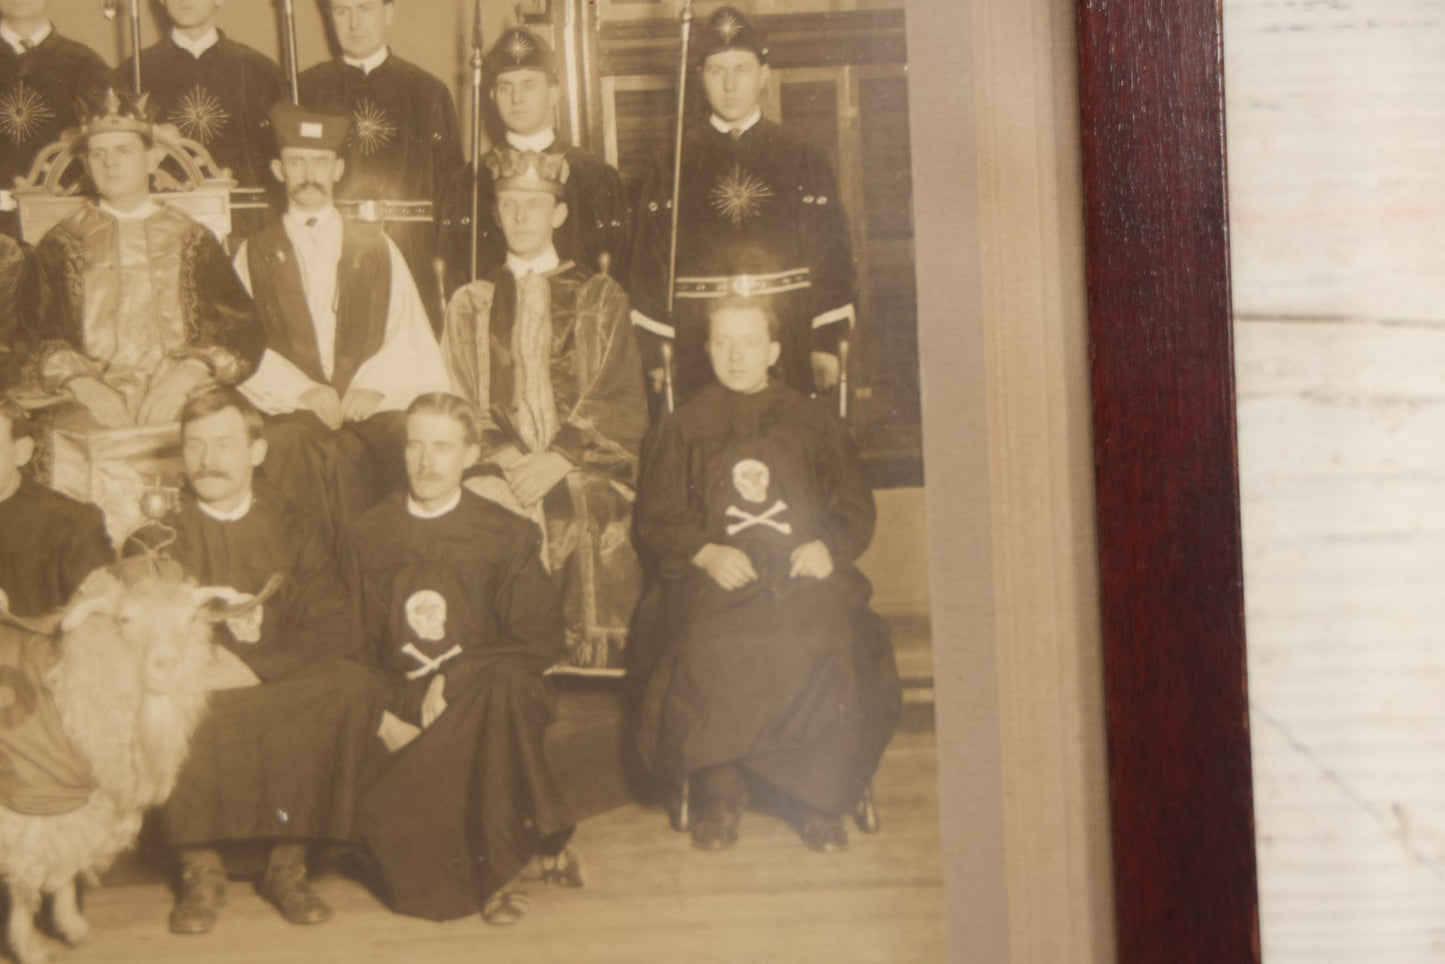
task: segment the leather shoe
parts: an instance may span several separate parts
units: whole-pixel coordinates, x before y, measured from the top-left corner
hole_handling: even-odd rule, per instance
[[[268,869],[260,888],[262,895],[277,907],[284,919],[295,924],[314,924],[326,921],[332,916],[332,909],[309,887],[304,864]]]
[[[180,896],[169,917],[169,929],[171,933],[185,935],[209,933],[214,927],[218,918],[219,910],[225,903],[225,874],[204,866],[185,866],[181,873]]]
[[[694,848],[707,851],[727,849],[735,845],[738,840],[743,804],[741,800],[713,799],[706,804],[701,813],[694,818],[691,827],[692,844]]]
[[[840,817],[820,811],[810,813],[800,819],[796,828],[802,840],[810,849],[822,853],[841,853],[848,849],[848,837]]]
[[[497,926],[504,926],[516,924],[524,917],[529,905],[529,901],[526,894],[519,890],[504,890],[492,894],[485,903],[481,911],[481,915],[487,924]]]

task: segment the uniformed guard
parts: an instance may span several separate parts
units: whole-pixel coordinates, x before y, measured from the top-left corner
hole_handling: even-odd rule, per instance
[[[16,177],[26,176],[39,150],[58,140],[62,132],[80,122],[79,101],[95,98],[109,86],[111,71],[103,59],[91,49],[57,33],[47,15],[47,0],[0,4],[0,230],[18,238],[19,223],[11,192]]]
[[[183,135],[203,145],[218,164],[229,169],[242,190],[232,197],[244,200],[232,207],[233,240],[243,240],[267,221],[271,183],[267,176],[268,163],[275,155],[275,143],[267,116],[272,106],[287,98],[286,82],[279,66],[261,53],[226,36],[216,26],[216,15],[224,0],[165,0],[164,7],[171,21],[171,31],[140,55],[142,79],[160,122],[176,126]],[[127,85],[134,69],[130,58],[117,71],[117,86]]]
[[[310,109],[351,116],[352,126],[347,149],[347,177],[339,186],[338,207],[350,217],[385,222],[388,234],[401,250],[421,291],[434,291],[431,263],[436,247],[433,213],[439,194],[463,163],[456,111],[450,92],[439,79],[390,52],[386,40],[397,9],[391,0],[328,0],[326,5],[343,56],[308,68],[299,77],[301,103]],[[440,331],[440,299],[425,297],[434,330]]]
[[[627,202],[617,170],[594,155],[560,140],[554,126],[560,95],[553,51],[541,38],[526,29],[514,28],[503,33],[487,55],[484,65],[491,97],[505,130],[505,146],[517,150],[566,155],[570,172],[564,199],[569,215],[553,238],[560,257],[600,271],[604,252],[610,259],[608,273],[625,285],[632,229]],[[441,229],[441,254],[449,268],[449,291],[474,278],[470,264],[470,221],[473,172],[470,164],[451,181],[443,207]],[[476,277],[483,277],[506,262],[507,245],[495,218],[495,189],[484,158],[481,180]]]
[[[837,341],[854,321],[854,267],[846,220],[839,198],[836,178],[823,153],[761,116],[761,100],[769,78],[766,47],[757,29],[733,7],[724,6],[709,18],[698,41],[701,78],[710,110],[707,122],[690,124],[683,131],[676,256],[675,304],[669,318],[667,292],[673,197],[671,162],[659,163],[640,194],[631,270],[632,317],[644,340],[644,362],[659,383],[662,344],[675,344],[675,390],[678,402],[713,379],[704,353],[706,301],[714,298],[769,296],[780,319],[781,373],[785,382],[807,393],[830,388],[838,382]]]

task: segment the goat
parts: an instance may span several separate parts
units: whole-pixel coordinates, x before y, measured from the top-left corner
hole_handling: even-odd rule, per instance
[[[62,612],[44,621],[0,620],[0,675],[0,683],[10,681],[9,696],[0,684],[0,778],[10,771],[12,793],[0,779],[0,874],[11,897],[7,933],[11,951],[19,964],[42,964],[51,957],[33,922],[45,895],[51,895],[55,931],[69,944],[79,943],[90,930],[77,905],[76,877],[92,878],[137,839],[145,809],[162,803],[170,793],[207,700],[207,675],[218,657],[210,625],[258,606],[262,598],[250,598],[238,605],[229,589],[197,587],[169,560],[154,556],[129,559],[91,575]],[[48,715],[60,730],[39,738],[61,753],[29,753],[6,737]],[[34,790],[23,785],[39,770],[49,773],[49,790]]]

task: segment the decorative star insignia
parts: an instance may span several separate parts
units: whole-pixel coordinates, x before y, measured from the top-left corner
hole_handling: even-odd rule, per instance
[[[371,156],[391,142],[397,131],[396,125],[392,122],[386,112],[369,99],[363,99],[357,104],[353,114],[354,125],[351,137],[363,156]]]
[[[14,144],[23,144],[36,134],[44,123],[55,116],[40,92],[21,81],[0,95],[0,133]]]
[[[742,22],[733,14],[729,12],[722,17],[716,27],[717,33],[721,35],[725,43],[730,43],[733,39],[743,28]]]
[[[519,33],[513,35],[506,48],[514,63],[523,63],[525,59],[533,50],[533,44],[523,35]]]
[[[709,193],[709,199],[713,208],[735,226],[758,216],[764,203],[774,196],[774,191],[763,181],[751,173],[743,170],[739,164],[734,164],[732,169],[726,176],[720,177]]]
[[[168,115],[168,121],[178,127],[186,137],[209,146],[214,138],[223,130],[229,117],[219,100],[199,84],[195,84]]]

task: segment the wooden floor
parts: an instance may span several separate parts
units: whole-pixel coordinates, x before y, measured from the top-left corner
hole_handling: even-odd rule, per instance
[[[706,854],[691,850],[688,837],[669,830],[662,812],[631,805],[581,823],[574,842],[587,861],[589,884],[583,891],[533,887],[529,916],[515,928],[492,928],[476,918],[438,924],[391,914],[354,880],[333,871],[321,875],[316,886],[337,911],[333,921],[313,928],[288,925],[242,881],[233,881],[221,922],[210,936],[176,938],[165,930],[172,893],[160,883],[135,883],[90,891],[85,910],[95,932],[87,945],[57,954],[57,964],[164,962],[405,962],[409,964],[473,961],[587,964],[655,962],[800,962],[908,964],[943,960],[941,860],[939,851],[934,733],[926,726],[897,734],[875,781],[884,826],[875,837],[852,832],[849,853],[825,857],[804,849],[789,826],[767,814],[747,813],[740,844],[728,853]]]

